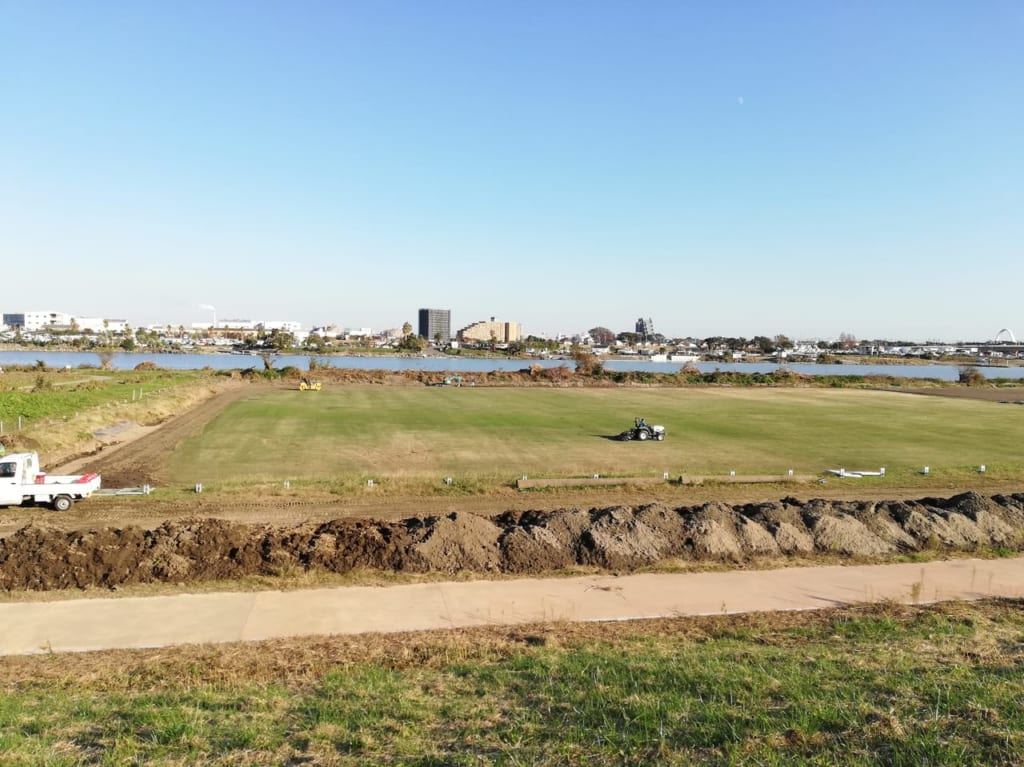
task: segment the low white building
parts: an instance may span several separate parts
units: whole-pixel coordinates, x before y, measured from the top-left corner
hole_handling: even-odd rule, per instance
[[[74,316],[74,323],[79,331],[86,332],[102,332],[104,329],[104,319],[97,317],[92,317]]]
[[[61,312],[35,311],[35,312],[25,312],[23,330],[30,332],[34,331],[50,329],[65,329],[70,327],[72,318],[70,314]]]
[[[288,332],[293,334],[301,331],[301,323],[292,321],[264,321],[259,324],[260,328],[266,331],[271,331],[278,330]]]
[[[248,319],[229,319],[216,322],[212,327],[219,330],[230,330],[253,331],[260,329],[262,323]],[[193,322],[193,326],[197,325]],[[207,328],[211,327],[209,324]]]

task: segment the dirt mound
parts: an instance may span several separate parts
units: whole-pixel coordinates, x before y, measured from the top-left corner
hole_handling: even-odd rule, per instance
[[[241,524],[213,518],[168,522],[153,530],[134,527],[65,531],[33,523],[0,540],[0,588],[7,590],[53,590],[157,582],[193,582],[311,570],[345,572],[357,569],[422,572],[461,572],[545,573],[583,565],[623,571],[647,566],[668,558],[744,562],[755,557],[823,553],[869,558],[928,548],[970,550],[992,545],[1024,551],[1024,494],[990,497],[968,493],[944,499],[874,502],[783,501],[742,507],[711,503],[696,507],[671,508],[664,505],[506,512],[493,518],[463,513],[390,522],[366,519],[343,519],[288,527]]]

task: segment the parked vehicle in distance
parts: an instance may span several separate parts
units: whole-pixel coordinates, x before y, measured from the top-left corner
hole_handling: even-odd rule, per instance
[[[101,487],[101,476],[94,473],[82,475],[49,475],[40,471],[38,455],[34,452],[8,454],[0,458],[0,506],[47,504],[57,511],[66,511],[72,507],[75,501],[88,497]]]

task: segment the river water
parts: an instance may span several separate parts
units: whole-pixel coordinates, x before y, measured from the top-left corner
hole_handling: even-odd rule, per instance
[[[554,359],[544,360],[458,357],[454,356],[431,357],[339,356],[278,355],[273,358],[276,369],[291,365],[306,371],[312,358],[321,367],[356,369],[411,370],[435,372],[448,371],[455,373],[522,370],[536,364],[546,367],[573,366],[572,360]],[[239,354],[114,353],[110,364],[116,370],[129,370],[143,362],[151,362],[165,369],[210,369],[223,370],[253,368],[262,369],[263,361],[259,356]],[[790,363],[784,367],[794,372],[810,375],[882,375],[955,381],[960,373],[957,365],[889,365]],[[31,366],[41,360],[49,367],[100,367],[100,356],[93,352],[40,351],[0,351],[0,367],[16,365]],[[682,369],[683,364],[653,362],[638,359],[605,361],[605,369],[612,371],[633,371],[675,373]],[[701,372],[728,371],[744,373],[770,373],[779,369],[779,363],[750,363],[699,362],[695,365]],[[1024,379],[1024,367],[978,367],[987,378]]]

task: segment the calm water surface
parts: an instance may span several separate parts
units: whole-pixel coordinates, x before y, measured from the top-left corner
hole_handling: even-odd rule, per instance
[[[447,357],[412,357],[279,355],[274,357],[274,367],[291,366],[307,371],[312,358],[322,367],[368,370],[372,369],[399,370],[470,372],[517,371],[538,364],[544,367],[573,366],[572,360],[545,360]],[[260,356],[232,354],[202,354],[116,353],[110,362],[116,370],[129,370],[143,362],[151,362],[165,369],[194,369],[209,368],[219,370],[255,368],[262,369],[263,362]],[[912,378],[932,378],[947,381],[958,380],[959,365],[876,365],[793,363],[785,366],[788,370],[809,375],[885,375]],[[49,367],[100,367],[100,357],[94,352],[0,351],[0,365],[33,365],[41,359]],[[605,368],[612,371],[634,371],[676,373],[683,367],[681,363],[656,363],[637,359],[606,361]],[[771,373],[780,368],[777,363],[748,363],[700,362],[695,365],[701,372],[728,371],[747,373]],[[989,378],[1024,379],[1024,367],[978,367]]]

